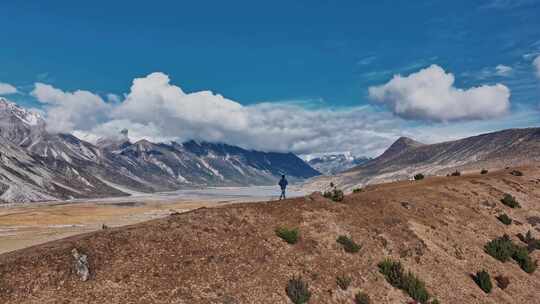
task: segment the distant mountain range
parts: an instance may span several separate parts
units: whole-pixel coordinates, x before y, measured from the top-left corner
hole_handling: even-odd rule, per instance
[[[318,156],[308,156],[304,158],[307,162],[312,167],[320,172],[325,175],[333,175],[347,170],[363,163],[371,159],[367,157],[358,157],[354,156],[349,153],[337,153],[335,154],[330,154]]]
[[[24,202],[76,198],[89,198],[127,195],[133,192],[148,192],[174,190],[182,188],[208,186],[238,186],[275,184],[280,174],[285,174],[292,180],[306,179],[321,174],[292,153],[280,153],[253,151],[225,144],[190,141],[183,143],[153,143],[143,139],[132,144],[128,139],[126,129],[115,139],[101,139],[95,145],[68,134],[53,134],[46,131],[45,121],[37,114],[20,107],[4,98],[0,98],[0,202]]]
[[[409,138],[401,137],[388,148],[382,155],[334,176],[315,177],[305,183],[306,189],[316,190],[325,189],[331,183],[344,190],[349,190],[369,184],[409,179],[419,172],[425,175],[446,175],[456,170],[463,171],[479,171],[484,168],[488,169],[503,168],[509,166],[523,165],[540,161],[540,128],[528,128],[524,129],[512,129],[489,133],[457,140],[433,144],[424,144]]]

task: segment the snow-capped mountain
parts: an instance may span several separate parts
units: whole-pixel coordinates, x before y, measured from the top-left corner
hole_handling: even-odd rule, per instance
[[[293,154],[273,153],[250,151],[230,145],[190,141],[184,143],[158,144],[152,143],[146,140],[141,140],[133,144],[125,145],[122,149],[111,152],[108,156],[114,163],[126,169],[132,174],[164,189],[174,189],[181,185],[187,186],[192,185],[232,186],[270,184],[275,183],[276,177],[282,174],[289,175],[293,180],[307,178],[320,174]]]
[[[53,134],[46,132],[45,121],[36,113],[24,109],[4,98],[0,98],[0,202],[23,202],[58,199],[115,196],[126,195],[131,192],[149,192],[180,189],[185,187],[258,185],[275,183],[279,175],[286,174],[292,180],[303,179],[319,175],[318,172],[292,153],[271,153],[247,150],[230,145],[190,141],[183,143],[154,143],[144,140],[131,143],[128,138],[128,130],[123,130],[116,139],[100,139],[96,145],[82,140],[70,134]]]
[[[45,130],[45,122],[39,114],[25,109],[10,101],[0,96],[0,135],[6,139],[17,145],[22,145],[30,143],[33,137],[37,136]]]
[[[304,156],[304,158],[308,164],[320,172],[325,175],[331,175],[342,172],[361,164],[371,159],[370,158],[364,157],[358,157],[354,156],[350,153],[346,152],[347,153],[340,153],[321,155],[308,155]]]

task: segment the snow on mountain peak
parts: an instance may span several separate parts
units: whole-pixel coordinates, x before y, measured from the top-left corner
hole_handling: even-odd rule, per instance
[[[345,151],[343,152],[323,153],[304,155],[302,157],[309,165],[316,169],[323,174],[330,175],[347,170],[370,159],[363,157],[358,157],[354,155],[349,151]]]
[[[19,106],[15,103],[3,97],[0,97],[0,112],[2,112],[9,115],[10,114],[16,117],[24,123],[30,126],[36,126],[41,123],[44,123],[44,121],[40,114],[30,110],[28,110]]]

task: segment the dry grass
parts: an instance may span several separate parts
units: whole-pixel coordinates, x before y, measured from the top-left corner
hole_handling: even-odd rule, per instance
[[[333,204],[319,194],[277,202],[243,204],[198,210],[122,228],[113,228],[50,243],[16,252],[0,255],[0,303],[100,303],[290,303],[285,288],[291,278],[301,276],[309,285],[310,303],[351,303],[359,291],[367,292],[374,303],[405,303],[410,300],[405,293],[391,286],[378,270],[377,264],[386,257],[401,261],[405,269],[410,270],[425,282],[427,290],[442,303],[535,303],[540,296],[540,270],[528,275],[515,263],[501,263],[484,252],[484,244],[506,232],[517,243],[516,233],[540,232],[540,223],[530,224],[527,219],[540,216],[540,189],[536,181],[540,179],[540,169],[532,168],[519,168],[527,178],[513,176],[504,171],[453,177],[427,178],[420,183],[406,181],[368,187],[365,191],[345,197],[342,204]],[[483,268],[494,277],[504,275],[513,279],[506,291],[495,286],[489,296],[477,287],[470,275]],[[70,250],[76,247],[88,254],[92,275],[89,282],[80,282],[72,272]],[[298,227],[303,235],[293,247],[275,236],[275,227]],[[347,254],[335,240],[344,233],[363,244],[359,254]],[[509,210],[499,201],[504,193],[512,193],[523,207]],[[346,292],[336,286],[336,276],[346,273],[353,282]],[[501,225],[495,217],[504,211],[517,223],[509,226]],[[540,259],[540,250],[530,253],[533,259]]]

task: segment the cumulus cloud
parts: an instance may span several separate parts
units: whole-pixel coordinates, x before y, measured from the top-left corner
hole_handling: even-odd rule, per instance
[[[533,62],[533,65],[535,69],[536,75],[539,79],[540,77],[540,55],[538,56],[537,56]]]
[[[457,124],[439,124],[419,125],[414,121],[405,120],[388,111],[382,111],[377,107],[368,105],[339,109],[311,107],[304,102],[267,102],[247,106],[209,91],[187,93],[179,86],[172,84],[168,76],[162,73],[153,73],[134,80],[129,91],[116,99],[109,96],[102,97],[89,91],[80,90],[68,92],[43,83],[36,83],[32,94],[42,103],[49,130],[56,132],[70,132],[80,138],[93,142],[102,137],[117,137],[121,130],[128,129],[130,140],[135,141],[145,139],[155,142],[183,141],[192,139],[204,141],[222,142],[246,148],[267,151],[292,152],[300,154],[350,151],[357,155],[377,156],[397,138],[403,135],[427,141],[430,128],[437,131],[438,139],[444,139],[448,136],[486,129],[490,130],[490,121],[485,121],[481,128],[473,128],[474,121]],[[444,107],[454,106],[452,102],[463,105],[462,94],[469,103],[482,98],[494,99],[478,88],[462,91],[453,87],[453,77],[441,71],[442,75],[429,76],[423,75],[424,79],[409,81],[411,76],[403,78],[397,83],[391,81],[384,86],[384,98],[405,96],[410,103],[434,96],[443,99]],[[447,111],[452,119],[458,116],[448,109],[439,110],[424,110],[431,115]],[[458,132],[450,126],[467,125],[468,127]],[[407,91],[413,89],[413,85],[419,90],[417,94]],[[429,87],[434,83],[438,85],[434,89]]]
[[[74,92],[65,92],[50,85],[41,83],[36,83],[34,89],[31,93],[39,102],[43,103],[46,114],[46,120],[49,130],[53,132],[70,132],[79,129],[88,129],[106,120],[108,114],[112,107],[99,96],[88,91],[78,90]]]
[[[4,95],[13,94],[18,92],[17,88],[12,85],[8,84],[9,83],[4,83],[0,82],[0,95]]]
[[[455,79],[453,74],[447,73],[438,65],[433,65],[405,77],[397,74],[385,85],[369,87],[369,96],[372,100],[385,104],[397,115],[406,119],[438,121],[472,120],[499,117],[507,113],[510,107],[510,90],[502,84],[480,86],[467,89],[459,89],[454,86]]]
[[[201,137],[211,140],[221,140],[225,133],[243,132],[248,126],[248,114],[246,110],[241,104],[209,91],[204,91],[186,94],[180,87],[171,84],[168,76],[162,73],[153,73],[143,78],[138,78],[134,80],[129,93],[121,104],[113,110],[111,114],[113,119],[128,120],[135,123],[146,125],[153,124],[163,131],[163,135],[167,137],[179,136],[192,138]],[[174,125],[183,127],[180,129],[170,127]]]
[[[349,151],[364,155],[373,155],[382,151],[399,135],[405,122],[388,112],[381,112],[370,106],[361,106],[339,110],[306,107],[303,103],[288,102],[274,103],[261,103],[247,106],[209,91],[186,93],[178,86],[171,84],[169,77],[162,73],[153,73],[147,76],[135,79],[129,91],[120,102],[106,96],[107,101],[92,92],[80,90],[72,92],[66,92],[43,83],[36,83],[32,95],[43,103],[49,130],[55,132],[71,132],[84,140],[95,141],[101,137],[114,137],[123,129],[128,129],[130,140],[147,139],[156,142],[183,141],[192,139],[215,142],[223,142],[247,148],[268,151],[294,152],[299,154],[316,152]]]

